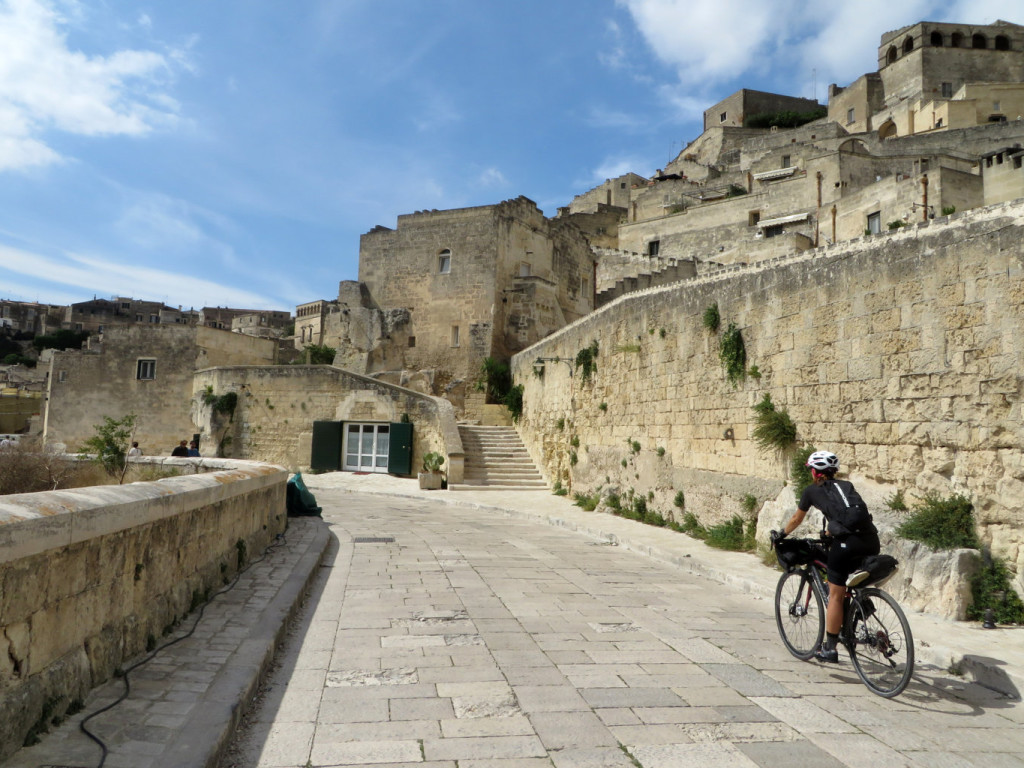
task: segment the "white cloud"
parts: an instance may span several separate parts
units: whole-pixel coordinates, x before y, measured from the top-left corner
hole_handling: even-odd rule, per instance
[[[279,303],[267,297],[242,289],[169,271],[114,261],[100,257],[69,253],[57,258],[0,245],[0,275],[4,275],[3,284],[10,284],[9,274],[17,274],[43,281],[47,285],[73,286],[79,291],[78,296],[98,295],[103,296],[114,295],[137,296],[162,300],[168,303],[201,306],[205,304],[258,308],[277,306]],[[56,293],[46,287],[47,302]]]
[[[632,172],[641,175],[649,175],[649,162],[632,156],[605,158],[598,167],[593,170],[589,178],[573,183],[577,187],[591,188],[608,180]]]
[[[178,105],[160,89],[164,81],[173,73],[167,57],[151,51],[121,50],[106,56],[90,56],[70,49],[63,28],[69,23],[48,0],[0,0],[0,170],[27,168],[57,162],[58,154],[45,144],[45,133],[53,129],[86,136],[138,135],[175,120]]]
[[[499,169],[492,167],[488,167],[481,172],[477,181],[478,186],[485,187],[493,187],[508,186],[508,181]]]

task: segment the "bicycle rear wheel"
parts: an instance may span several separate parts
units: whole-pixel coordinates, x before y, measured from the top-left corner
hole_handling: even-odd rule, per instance
[[[907,618],[895,599],[885,592],[876,588],[868,588],[859,591],[857,598],[850,606],[851,615],[845,625],[851,628],[848,645],[853,665],[860,678],[871,691],[883,697],[890,698],[896,696],[906,688],[912,676],[914,667],[914,649],[912,633]]]
[[[821,642],[824,634],[825,621],[823,599],[804,570],[796,570],[782,575],[777,586],[775,602],[775,612],[779,633],[786,647],[792,655],[801,660],[809,660]]]

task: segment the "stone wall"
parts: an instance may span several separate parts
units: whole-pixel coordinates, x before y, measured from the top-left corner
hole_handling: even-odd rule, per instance
[[[201,461],[213,473],[126,485],[4,496],[0,501],[0,761],[19,748],[30,730],[66,713],[73,703],[83,701],[89,690],[110,678],[121,664],[155,644],[163,634],[267,547],[286,528],[285,471],[272,465]]]
[[[513,358],[515,380],[525,386],[521,432],[531,452],[549,478],[587,491],[608,484],[654,494],[652,503],[669,513],[677,490],[684,490],[686,508],[708,523],[739,513],[745,492],[763,498],[787,480],[787,463],[772,453],[761,453],[751,438],[755,405],[767,394],[795,420],[800,443],[837,451],[847,471],[914,499],[927,492],[970,494],[974,501],[981,539],[1015,568],[1019,587],[1024,583],[1024,463],[1019,449],[1024,432],[1020,402],[1020,375],[1024,353],[1024,267],[1020,245],[1024,232],[1024,201],[979,209],[940,226],[929,223],[810,251],[800,255],[622,297]],[[717,302],[724,327],[733,322],[743,332],[748,366],[757,365],[761,376],[730,385],[719,359],[719,337],[701,327],[704,309]],[[594,341],[598,342],[597,372],[585,383],[579,371],[570,381],[567,366],[550,366],[542,379],[531,372],[536,357],[574,358]],[[578,436],[581,447],[572,450],[569,440]]]
[[[463,457],[453,406],[445,400],[331,366],[322,365],[265,367],[251,366],[215,368],[197,372],[194,379],[193,421],[210,449],[237,458],[278,463],[298,471],[310,467],[313,421],[399,422],[406,413],[413,424],[413,471],[420,467],[423,455],[434,450],[447,456],[446,467],[451,483],[461,482]],[[233,391],[237,396],[237,407],[231,416],[213,414],[211,407],[203,404],[202,396],[207,390],[219,396]]]

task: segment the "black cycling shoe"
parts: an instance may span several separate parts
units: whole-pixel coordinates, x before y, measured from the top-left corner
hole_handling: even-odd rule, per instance
[[[839,658],[837,648],[825,648],[824,646],[820,646],[814,653],[814,658],[820,662],[829,663],[839,663]]]

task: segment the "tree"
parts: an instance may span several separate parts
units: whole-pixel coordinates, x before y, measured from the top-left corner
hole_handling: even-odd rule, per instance
[[[94,426],[95,434],[84,443],[80,451],[95,454],[97,460],[111,476],[118,477],[118,483],[122,482],[128,466],[127,452],[134,433],[138,417],[134,414],[128,414],[118,420],[104,416],[104,424]]]

